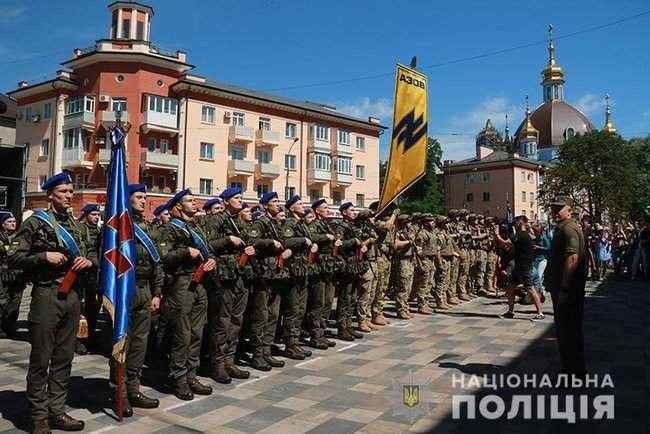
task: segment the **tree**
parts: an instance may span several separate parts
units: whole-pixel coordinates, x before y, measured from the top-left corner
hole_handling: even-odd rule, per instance
[[[650,137],[643,139],[631,139],[629,143],[632,152],[635,169],[632,180],[632,200],[630,212],[631,217],[637,219],[650,217]]]
[[[602,222],[605,215],[614,220],[627,216],[632,202],[633,180],[636,169],[634,163],[634,153],[630,145],[617,134],[596,131],[583,135],[578,135],[559,146],[558,159],[547,171],[540,192],[542,204],[556,196],[563,195],[571,197],[579,210],[588,215],[596,222]]]

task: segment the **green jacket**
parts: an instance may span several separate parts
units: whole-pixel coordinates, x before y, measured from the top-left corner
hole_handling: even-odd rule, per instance
[[[163,266],[162,255],[159,263],[154,262],[149,253],[140,242],[136,242],[136,253],[137,257],[136,270],[136,284],[139,286],[148,286],[152,296],[161,295],[165,277]],[[161,255],[159,244],[160,240],[160,233],[153,224],[148,222],[139,214],[133,213],[133,222],[141,228],[151,239],[158,248],[159,255]]]

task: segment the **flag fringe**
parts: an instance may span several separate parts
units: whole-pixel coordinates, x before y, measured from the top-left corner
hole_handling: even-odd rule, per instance
[[[113,344],[112,353],[113,358],[119,363],[125,363],[126,355],[126,345],[128,336],[126,336],[121,339]],[[103,308],[107,311],[114,328],[115,319],[115,315],[113,303],[105,296],[103,296],[102,304]]]

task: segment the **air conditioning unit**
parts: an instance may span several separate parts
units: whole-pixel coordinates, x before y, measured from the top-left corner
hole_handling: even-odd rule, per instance
[[[40,122],[41,118],[40,115],[36,114],[37,115],[33,115],[31,120],[33,123],[37,123]]]
[[[232,113],[228,111],[225,111],[224,113],[223,120],[224,124],[230,124],[231,122],[232,117]]]
[[[110,102],[110,96],[108,95],[100,95],[99,98],[99,102],[106,103]]]

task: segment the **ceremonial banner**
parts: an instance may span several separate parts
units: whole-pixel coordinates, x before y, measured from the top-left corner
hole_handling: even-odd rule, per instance
[[[103,305],[111,317],[113,325],[113,344],[112,355],[120,363],[124,363],[125,356],[124,352],[128,327],[128,313],[130,303],[135,291],[136,244],[131,216],[125,164],[124,146],[125,132],[118,126],[112,130],[110,135],[112,144],[111,161],[108,176],[107,195],[104,218],[103,237],[100,259],[100,278],[99,282],[103,297]]]
[[[398,63],[395,86],[393,125],[388,166],[378,209],[378,214],[402,193],[412,185],[426,173],[428,111],[427,77],[419,72]]]

